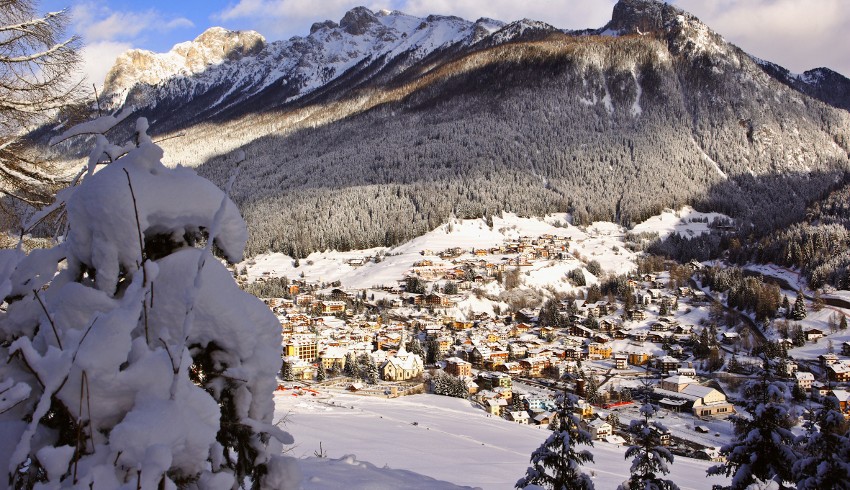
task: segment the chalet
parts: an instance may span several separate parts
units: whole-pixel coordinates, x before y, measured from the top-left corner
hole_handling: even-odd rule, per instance
[[[817,398],[825,396],[828,394],[831,388],[828,384],[818,381],[814,381],[811,386],[811,393],[814,398]]]
[[[691,304],[703,304],[708,302],[708,296],[705,292],[701,291],[694,291],[691,297]]]
[[[841,344],[842,353],[843,355],[850,356],[850,341],[846,341]]]
[[[726,399],[724,394],[713,388],[701,385],[695,380],[687,376],[675,375],[662,380],[659,387],[654,388],[656,396],[685,402],[680,406],[691,410],[695,416],[701,417],[724,416],[734,413],[734,407]]]
[[[610,423],[609,423],[603,419],[596,419],[586,424],[586,426],[588,431],[591,435],[592,439],[597,440],[603,440],[607,437],[613,434],[613,428]]]
[[[528,410],[536,413],[555,410],[556,406],[554,400],[551,398],[540,395],[534,396],[529,395],[524,398],[524,402]]]
[[[688,366],[689,367],[680,367],[676,370],[676,374],[686,376],[692,377],[696,376],[696,370],[691,365],[690,367],[691,362],[687,362]]]
[[[646,364],[651,358],[651,354],[644,352],[637,353],[628,353],[628,362],[632,365],[636,365],[640,366]]]
[[[656,436],[658,441],[660,442],[662,446],[667,446],[671,444],[671,434],[669,430],[665,428],[660,428],[656,426],[651,426],[650,429]]]
[[[506,362],[506,363],[496,366],[495,369],[497,372],[504,373],[511,375],[521,375],[523,370],[521,366],[518,362]]]
[[[527,358],[519,361],[520,366],[525,374],[528,376],[535,377],[541,376],[544,370],[549,366],[550,362],[548,358],[542,357],[534,357],[532,358]]]
[[[797,371],[794,374],[796,384],[798,388],[804,391],[808,391],[811,390],[814,381],[814,377],[812,373],[808,372],[801,372]]]
[[[815,341],[823,337],[825,333],[821,330],[816,328],[812,328],[805,331],[805,336],[807,341]]]
[[[785,371],[785,375],[790,377],[794,375],[798,370],[798,364],[795,362],[789,360],[785,362],[785,367],[784,365]]]
[[[658,300],[658,304],[669,310],[674,310],[678,308],[678,297],[674,295],[670,294],[663,294]]]
[[[818,356],[818,359],[821,365],[821,366],[825,367],[829,365],[834,364],[839,362],[838,356],[833,353],[826,353]]]
[[[508,404],[507,400],[499,398],[490,398],[485,401],[484,405],[487,411],[490,415],[497,416],[501,416],[503,412],[506,408]]]
[[[637,321],[642,321],[646,319],[646,315],[644,311],[639,309],[631,309],[626,312],[627,316],[630,320]]]
[[[828,378],[836,382],[846,382],[850,381],[850,365],[843,363],[835,363],[827,366],[826,369]]]
[[[673,326],[670,322],[666,321],[659,321],[653,323],[650,327],[650,331],[655,332],[667,332],[673,330]]]
[[[588,345],[588,358],[593,360],[608,359],[612,356],[612,347],[609,345],[593,342]]]
[[[330,314],[341,313],[345,311],[346,305],[345,301],[325,300],[327,301],[320,301],[318,305],[320,310],[322,314]]]
[[[481,372],[477,378],[477,383],[481,388],[490,390],[501,387],[506,388],[512,388],[512,378],[508,375],[504,373],[494,372]]]
[[[622,353],[614,354],[615,369],[623,370],[628,368],[628,355]]]
[[[461,359],[457,357],[453,357],[445,359],[445,371],[448,373],[458,377],[467,376],[471,376],[471,371],[472,365],[468,362]]]
[[[473,365],[480,366],[484,364],[484,362],[490,359],[491,351],[489,347],[482,345],[473,348],[469,355],[469,360]]]
[[[556,418],[554,413],[548,411],[544,411],[535,415],[533,419],[536,425],[543,426],[549,426],[552,421]]]
[[[655,364],[656,368],[663,372],[669,372],[676,371],[679,366],[679,360],[673,357],[669,356],[663,356],[655,360]]]
[[[593,409],[592,405],[583,400],[579,400],[575,406],[574,413],[578,415],[582,419],[590,419],[593,415]]]
[[[840,389],[834,389],[826,396],[834,398],[837,402],[839,406],[840,411],[846,413],[850,412],[850,392]]]
[[[529,425],[530,417],[527,411],[522,410],[520,411],[512,411],[508,412],[508,419],[523,425]]]
[[[508,345],[508,351],[510,355],[515,359],[522,358],[526,356],[528,351],[528,347],[521,343],[514,342]]]
[[[574,324],[567,327],[568,334],[572,336],[588,338],[592,337],[595,333],[593,330],[580,324]]]

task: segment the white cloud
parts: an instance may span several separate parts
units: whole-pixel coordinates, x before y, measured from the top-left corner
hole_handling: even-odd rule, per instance
[[[86,44],[81,53],[83,61],[83,72],[86,76],[89,82],[95,84],[99,87],[102,86],[106,74],[120,54],[133,47],[130,43],[125,42],[103,41]]]
[[[318,2],[314,0],[240,0],[234,5],[213,15],[212,18],[221,22],[243,24],[250,28],[258,31],[272,39],[286,38],[295,35],[308,35],[309,27],[313,23],[329,19],[337,21],[350,9],[365,2],[349,0],[323,0]]]
[[[470,20],[475,20],[481,17],[488,17],[508,22],[525,18],[543,21],[560,28],[579,29],[600,27],[609,21],[615,0],[529,0],[525,1],[507,0],[469,0],[461,2],[450,0],[396,0],[393,4],[393,8],[415,15],[441,14],[458,16]]]
[[[358,5],[365,5],[374,11],[384,8],[402,11],[409,14],[425,16],[431,14],[454,15],[470,20],[486,17],[507,21],[529,18],[544,21],[563,28],[576,28],[599,27],[609,20],[615,0],[534,0],[523,2],[512,0],[471,0],[460,2],[452,0],[326,0],[319,2],[312,0],[240,0],[234,5],[214,15],[214,19],[224,22],[250,22],[252,26],[270,38],[283,38],[293,35],[306,35],[311,23],[328,19],[339,21],[345,12]]]
[[[194,27],[193,22],[184,17],[168,18],[156,10],[151,9],[143,11],[115,11],[97,2],[87,2],[75,5],[71,11],[74,27],[77,33],[81,34],[86,42],[113,41],[120,39],[132,40],[147,32],[167,32],[179,28]]]
[[[91,82],[101,85],[106,74],[119,54],[140,44],[141,39],[153,33],[164,33],[179,29],[195,27],[193,22],[185,17],[168,17],[153,9],[142,11],[115,11],[99,1],[90,1],[76,4],[71,10],[71,15],[74,31],[83,37],[84,47],[82,51],[83,71]]]
[[[677,5],[695,15],[717,32],[749,53],[777,63],[795,72],[800,72],[820,66],[826,66],[840,72],[846,76],[850,76],[850,46],[848,42],[847,27],[850,23],[850,11],[845,0],[675,0]]]

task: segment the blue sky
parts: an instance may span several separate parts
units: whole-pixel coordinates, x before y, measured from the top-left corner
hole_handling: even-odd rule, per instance
[[[176,43],[193,39],[208,27],[221,26],[231,29],[254,29],[270,40],[286,39],[294,35],[306,35],[312,22],[330,19],[338,21],[347,10],[360,4],[376,10],[382,8],[397,9],[413,15],[450,14],[473,20],[483,16],[509,21],[525,18],[541,20],[562,28],[600,27],[609,20],[615,0],[208,0],[42,0],[39,5],[42,11],[69,8],[72,14],[71,31],[82,36],[85,44],[85,70],[91,80],[100,83],[117,55],[129,48],[140,48],[160,52],[167,51]],[[696,15],[716,31],[751,54],[776,62],[796,72],[819,66],[827,66],[850,77],[850,45],[846,27],[850,25],[850,10],[847,0],[672,0],[671,2]]]

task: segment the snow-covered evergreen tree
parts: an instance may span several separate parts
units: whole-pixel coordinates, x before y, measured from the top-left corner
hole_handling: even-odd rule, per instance
[[[431,387],[434,394],[462,398],[466,398],[468,395],[468,390],[463,379],[452,375],[441,370],[435,373],[431,378]]]
[[[327,375],[322,360],[320,359],[318,363],[317,373],[316,378],[317,382],[321,382],[325,381]]]
[[[343,371],[346,376],[352,377],[356,377],[359,371],[359,367],[353,354],[354,353],[348,352],[345,357],[345,363]]]
[[[414,337],[410,339],[407,343],[405,347],[407,351],[413,354],[419,355],[420,357],[425,358],[425,353],[421,343],[418,338],[414,336]]]
[[[793,306],[791,313],[791,319],[798,321],[804,319],[807,315],[807,311],[803,294],[799,292]]]
[[[796,439],[800,447],[800,456],[793,466],[793,478],[797,483],[797,490],[818,490],[822,489],[845,490],[850,489],[850,439],[849,425],[840,410],[837,401],[834,397],[828,396],[824,398],[822,407],[814,412],[814,416],[806,422],[807,432]]]
[[[282,364],[280,373],[281,377],[284,381],[294,381],[293,364],[292,359],[284,358]]]
[[[662,445],[660,435],[668,430],[657,421],[652,420],[657,412],[657,407],[647,402],[641,406],[640,411],[642,417],[631,421],[629,428],[629,432],[632,438],[632,444],[625,453],[625,459],[633,458],[630,469],[631,477],[619,486],[617,490],[642,490],[646,489],[661,490],[678,490],[678,486],[673,482],[662,477],[670,472],[668,464],[673,462],[674,458],[668,449]]]
[[[147,122],[139,118],[132,142],[122,146],[111,145],[102,134],[121,118],[108,116],[69,130],[64,136],[96,134],[87,169],[79,184],[59,192],[55,204],[33,219],[39,219],[64,205],[69,233],[57,246],[24,254],[21,249],[0,251],[0,296],[5,304],[0,313],[0,381],[4,395],[0,415],[0,453],[10,486],[17,488],[233,488],[247,484],[265,488],[294,488],[299,486],[295,461],[281,455],[282,443],[293,443],[292,437],[273,424],[275,376],[280,367],[280,328],[277,319],[261,301],[239,289],[229,271],[212,255],[213,245],[232,263],[241,259],[248,231],[235,205],[225,193],[187,167],[167,168],[161,163],[162,151],[146,134]],[[205,240],[204,248],[192,246]]]
[[[732,490],[743,490],[754,484],[773,482],[782,487],[785,482],[793,481],[792,468],[798,457],[794,449],[794,436],[790,429],[794,422],[788,402],[792,399],[786,383],[771,381],[769,363],[765,359],[760,379],[748,382],[744,388],[747,411],[750,417],[735,414],[731,417],[736,437],[731,443],[723,446],[720,453],[726,457],[726,462],[709,468],[708,474],[732,476],[731,486],[726,487]]]
[[[599,401],[599,384],[594,374],[588,374],[584,376],[587,381],[584,397],[588,403],[594,404]]]
[[[577,398],[570,393],[561,393],[557,400],[557,410],[550,427],[553,432],[540,447],[533,452],[530,459],[531,465],[527,470],[526,475],[516,483],[516,488],[524,488],[534,485],[551,490],[593,490],[594,484],[590,477],[580,470],[580,466],[594,460],[589,450],[576,450],[577,445],[593,446],[592,438],[588,432],[581,428],[580,419],[575,413]]]

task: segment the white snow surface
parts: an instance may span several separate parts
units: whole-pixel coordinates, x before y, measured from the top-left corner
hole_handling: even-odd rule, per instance
[[[331,251],[315,252],[299,262],[299,267],[294,267],[294,258],[278,253],[262,254],[237,266],[247,268],[249,281],[268,275],[273,277],[284,276],[293,279],[303,274],[305,279],[318,282],[340,281],[343,286],[353,288],[365,288],[384,285],[395,285],[415,263],[425,258],[432,259],[438,264],[450,265],[436,256],[422,256],[421,251],[437,253],[456,246],[470,252],[474,248],[489,248],[504,244],[506,240],[527,236],[537,237],[543,234],[565,237],[570,240],[570,250],[577,252],[589,260],[597,260],[605,271],[621,274],[634,269],[634,254],[622,248],[622,239],[626,231],[612,223],[594,223],[585,230],[566,224],[568,216],[564,214],[549,215],[544,218],[524,218],[508,212],[499,217],[493,217],[493,228],[488,227],[483,219],[454,220],[396,247],[344,252]],[[552,264],[541,262],[531,268],[528,276],[524,276],[526,284],[541,286],[552,283],[557,289],[569,291],[572,287],[561,279],[565,273],[581,265],[578,260]],[[359,268],[348,265],[348,260],[371,257],[379,253],[386,255],[380,263],[369,262]],[[487,260],[497,260],[491,256]]]
[[[522,425],[499,418],[493,418],[467,400],[431,395],[416,395],[394,399],[341,394],[313,397],[294,396],[285,391],[276,395],[276,418],[286,417],[286,429],[295,435],[297,443],[291,455],[301,458],[302,472],[306,475],[315,470],[316,461],[312,457],[321,443],[329,458],[341,458],[354,454],[357,460],[367,461],[374,466],[409,471],[454,484],[485,489],[509,489],[525,473],[531,453],[547,438],[549,431],[542,427]],[[597,441],[591,450],[596,462],[582,469],[593,476],[595,487],[602,489],[614,488],[629,477],[629,462],[624,458],[625,447]],[[670,477],[683,489],[707,489],[726,480],[717,477],[707,478],[704,471],[714,463],[676,457]],[[378,480],[375,486],[357,486],[360,480],[355,475],[352,488],[387,488]],[[304,489],[334,487],[326,484],[311,486],[310,477],[304,477]],[[451,488],[435,482],[433,487],[417,485],[411,488]]]
[[[690,238],[704,234],[709,232],[709,224],[715,219],[731,219],[723,214],[714,212],[706,213],[699,212],[688,206],[686,206],[676,211],[670,210],[666,210],[660,215],[654,216],[639,224],[634,226],[632,231],[636,233],[658,233],[659,237],[663,240],[671,234],[676,232],[679,236]],[[707,219],[708,223],[695,220],[704,220]]]

